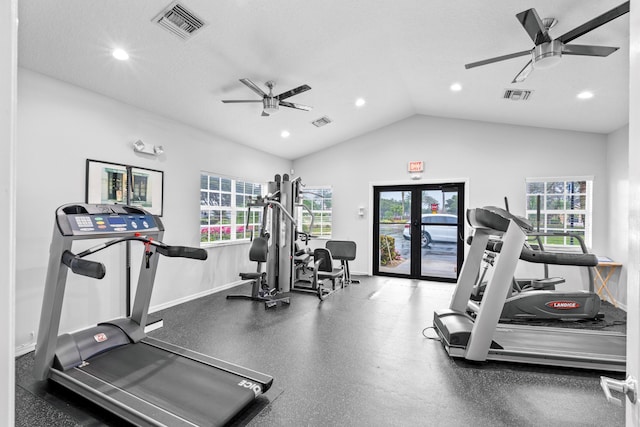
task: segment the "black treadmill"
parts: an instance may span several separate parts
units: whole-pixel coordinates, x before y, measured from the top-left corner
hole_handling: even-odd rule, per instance
[[[207,252],[202,249],[167,245],[161,241],[164,231],[160,218],[136,207],[121,205],[68,204],[57,209],[35,356],[34,377],[39,380],[50,379],[94,402],[133,424],[145,426],[217,426],[226,424],[272,385],[273,380],[271,376],[146,336],[144,332],[159,255],[206,260]],[[138,241],[144,244],[144,253],[131,317],[112,320],[72,334],[58,335],[67,271],[98,279],[105,275],[103,264],[83,258],[108,247],[126,241]],[[113,239],[77,254],[70,252],[73,241],[83,239]]]

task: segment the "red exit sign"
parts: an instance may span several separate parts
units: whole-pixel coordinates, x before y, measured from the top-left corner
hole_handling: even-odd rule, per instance
[[[408,164],[408,172],[423,172],[424,166],[424,165],[423,161],[410,161]]]

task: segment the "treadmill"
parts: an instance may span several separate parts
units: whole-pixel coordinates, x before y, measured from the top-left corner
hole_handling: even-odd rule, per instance
[[[138,207],[118,205],[69,204],[57,208],[56,213],[37,342],[33,375],[38,380],[51,380],[73,391],[133,424],[143,426],[217,426],[226,424],[272,385],[273,380],[271,376],[146,336],[144,331],[158,262],[160,255],[205,260],[208,252],[200,248],[165,245],[162,241],[164,228],[160,218]],[[144,244],[144,253],[131,316],[109,321],[75,333],[58,335],[61,313],[68,270],[100,280],[105,274],[104,264],[83,258],[106,248],[127,241],[138,241]],[[75,255],[71,250],[73,241],[89,239],[112,239]]]
[[[516,266],[526,239],[526,232],[534,230],[532,226],[526,219],[515,216],[504,210],[496,207],[487,207],[467,210],[467,221],[475,230],[469,253],[462,268],[449,308],[435,311],[433,324],[447,353],[452,357],[475,361],[492,360],[622,372],[626,371],[626,334],[614,332],[596,331],[521,325],[499,324],[500,316],[514,276]],[[479,310],[474,318],[467,313],[467,305],[480,270],[483,254],[491,236],[501,236],[502,248],[495,265],[494,274],[487,285]]]

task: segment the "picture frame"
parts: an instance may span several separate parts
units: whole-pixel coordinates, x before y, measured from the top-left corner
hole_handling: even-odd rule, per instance
[[[131,165],[130,170],[130,194],[129,205],[140,207],[155,215],[163,216],[163,185],[164,173],[158,170],[136,167]]]
[[[85,202],[93,204],[125,204],[142,208],[154,215],[163,216],[163,198],[164,176],[163,171],[116,163],[87,159],[86,164],[86,181]]]
[[[112,204],[117,203],[126,204],[128,196],[128,166],[121,164],[87,159],[86,168],[86,186],[85,199],[86,203],[97,204]]]

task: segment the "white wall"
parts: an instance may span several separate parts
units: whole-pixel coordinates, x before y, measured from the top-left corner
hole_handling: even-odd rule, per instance
[[[605,159],[607,139],[604,135],[431,117],[418,115],[334,146],[329,149],[294,161],[294,169],[307,185],[331,185],[333,189],[333,238],[355,240],[358,246],[358,255],[352,266],[354,272],[370,272],[371,244],[372,232],[369,228],[369,210],[364,217],[357,216],[358,206],[370,207],[369,190],[371,182],[408,182],[407,165],[408,161],[421,160],[425,163],[424,181],[468,179],[468,207],[490,205],[503,206],[505,195],[509,198],[510,210],[517,214],[523,214],[525,205],[524,187],[526,177],[573,176],[594,176],[593,251],[601,253],[607,250],[607,232],[608,212],[606,208],[608,183]]]
[[[199,245],[199,171],[203,170],[267,182],[275,174],[291,170],[291,162],[226,141],[201,131],[24,69],[19,69],[19,105],[17,259],[16,309],[18,314],[15,340],[18,349],[29,349],[36,340],[31,333],[37,329],[54,210],[62,203],[84,200],[85,160],[89,158],[163,170],[165,174],[165,241],[185,245]],[[505,195],[509,198],[511,210],[518,214],[524,210],[524,178],[564,175],[594,175],[593,252],[615,256],[609,243],[609,187],[607,166],[616,167],[604,135],[505,125],[423,116],[415,116],[293,162],[296,176],[301,176],[306,185],[331,185],[333,189],[333,238],[355,240],[360,251],[351,271],[368,272],[371,264],[370,195],[371,182],[408,182],[407,161],[424,160],[423,182],[465,180],[468,206],[502,205]],[[208,262],[166,259],[161,262],[152,306],[159,306],[203,294],[236,280],[238,272],[249,267],[246,244],[211,249]],[[62,330],[74,330],[102,319],[121,315],[123,310],[122,274],[113,274],[99,282],[90,282],[70,276],[67,301],[74,304],[74,310],[65,308]],[[165,147],[166,155],[156,158],[134,153],[130,144],[137,139]],[[112,273],[122,268],[122,251],[115,250],[102,256]],[[623,134],[609,138],[611,144],[619,144],[625,139]],[[365,217],[357,216],[360,205],[367,208]]]
[[[162,170],[165,174],[163,222],[167,230],[163,239],[169,244],[199,246],[200,170],[266,182],[274,175],[291,170],[291,162],[220,138],[196,129],[25,69],[19,69],[18,79],[17,236],[16,345],[19,351],[31,349],[36,339],[30,333],[37,331],[55,209],[62,204],[85,201],[85,162],[87,158]],[[238,280],[238,272],[253,267],[248,260],[248,244],[241,244],[209,249],[209,258],[206,262],[164,258],[160,261],[152,305],[160,306],[209,292],[213,289]],[[111,248],[95,258],[103,261],[107,267],[107,276],[101,281],[87,280],[70,274],[61,330],[75,330],[124,313],[122,273],[123,249]],[[156,158],[133,152],[131,144],[138,139],[164,147],[166,155]],[[141,245],[133,244],[136,259],[140,259]],[[90,242],[79,242],[77,247],[91,246]]]
[[[15,284],[15,247],[16,241],[15,222],[16,208],[15,197],[16,129],[17,31],[17,0],[11,0],[0,4],[0,196],[2,200],[2,209],[0,209],[0,258],[0,421],[0,425],[10,427],[14,425],[15,385],[14,348],[15,302],[14,298]]]
[[[609,213],[609,221],[607,231],[609,244],[607,250],[603,254],[615,261],[623,264],[622,268],[617,270],[608,282],[608,289],[616,300],[622,302],[626,310],[627,294],[626,290],[629,243],[629,223],[628,219],[629,205],[629,127],[625,126],[607,137],[607,155],[606,160],[609,177],[609,185],[607,197],[607,202]]]

